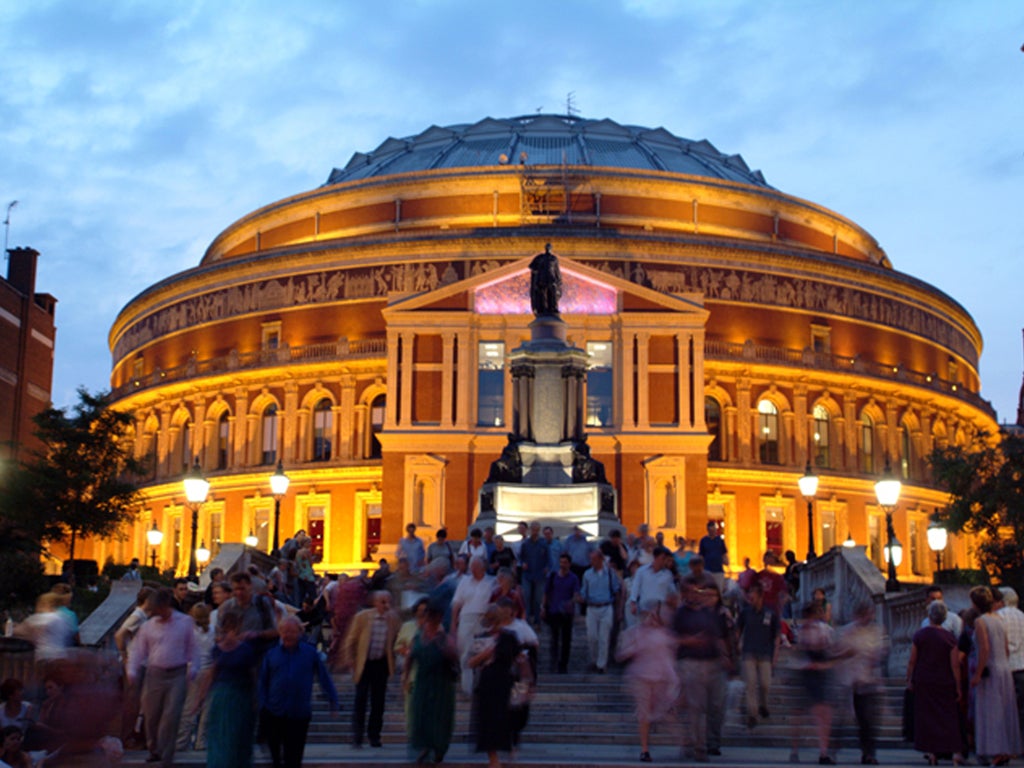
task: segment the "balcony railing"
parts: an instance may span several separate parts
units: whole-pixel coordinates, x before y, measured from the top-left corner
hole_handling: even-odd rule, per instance
[[[937,374],[913,371],[901,366],[886,365],[858,357],[850,357],[752,343],[737,343],[710,339],[705,341],[705,360],[739,362],[746,361],[834,372],[844,372],[922,387],[955,397],[983,411],[994,419],[996,415],[990,403],[962,386],[940,378]],[[114,390],[113,395],[116,399],[144,389],[183,380],[237,370],[247,370],[293,364],[340,361],[363,358],[382,357],[386,356],[386,339],[382,337],[349,340],[343,337],[336,341],[291,347],[285,344],[277,348],[240,352],[233,350],[226,355],[201,360],[194,357],[183,365],[165,369],[158,369],[134,379]]]
[[[283,345],[273,349],[263,349],[246,352],[232,351],[225,355],[204,359],[192,358],[186,364],[166,369],[158,368],[144,376],[140,376],[113,390],[112,397],[117,399],[148,388],[194,378],[232,371],[248,370],[285,365],[324,362],[332,362],[386,356],[387,341],[384,337],[351,340],[342,337],[338,341],[291,347]]]
[[[829,372],[843,372],[922,387],[960,399],[983,411],[994,419],[996,415],[991,403],[957,383],[941,379],[937,373],[914,371],[900,365],[888,365],[865,359],[859,356],[847,357],[817,352],[810,349],[799,350],[756,344],[751,341],[739,343],[716,340],[705,340],[705,359],[716,361],[747,361],[813,369]]]

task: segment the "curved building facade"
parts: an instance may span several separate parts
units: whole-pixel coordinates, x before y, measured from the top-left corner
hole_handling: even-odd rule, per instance
[[[592,453],[608,470],[625,528],[645,522],[667,535],[702,536],[708,519],[721,520],[734,564],[770,549],[806,552],[810,524],[819,553],[851,536],[880,564],[886,528],[872,488],[888,461],[905,485],[894,523],[905,553],[900,579],[927,579],[933,561],[924,536],[929,516],[945,497],[927,482],[923,459],[933,446],[996,430],[995,412],[978,396],[981,337],[971,317],[954,299],[896,268],[868,232],[833,211],[774,189],[741,159],[664,131],[571,117],[541,115],[429,129],[354,157],[321,187],[274,202],[231,224],[215,239],[197,266],[149,287],[125,306],[110,329],[115,405],[135,413],[135,450],[149,461],[146,510],[125,543],[96,543],[96,557],[150,557],[144,534],[155,523],[165,534],[156,559],[184,570],[192,544],[181,478],[196,458],[212,485],[200,512],[199,538],[211,547],[252,534],[269,549],[275,522],[268,477],[280,461],[292,482],[280,506],[280,537],[304,527],[313,534],[325,570],[357,567],[369,553],[387,554],[408,522],[461,537],[476,514],[477,492],[505,442],[512,410],[508,353],[529,336],[528,260],[550,242],[561,260],[567,290],[561,306],[571,341],[591,354],[586,384],[586,421]],[[809,463],[821,479],[811,519],[796,482]],[[964,544],[952,541],[948,556],[966,566]]]

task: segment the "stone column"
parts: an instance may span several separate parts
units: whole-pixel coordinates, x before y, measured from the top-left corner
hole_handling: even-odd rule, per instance
[[[636,387],[637,409],[637,428],[645,430],[650,427],[649,414],[649,346],[650,333],[646,332],[636,333],[637,343],[637,366]]]
[[[414,363],[414,346],[415,332],[402,332],[401,337],[401,381],[399,426],[409,426],[413,423],[412,404]]]
[[[401,336],[397,331],[387,330],[387,376],[388,388],[386,399],[385,425],[388,430],[397,427],[400,393],[405,382],[401,380],[404,373],[399,366],[399,350],[401,342]],[[361,455],[362,449],[356,452]]]
[[[231,448],[234,454],[232,464],[233,468],[250,466],[248,447],[252,438],[254,421],[257,417],[248,413],[249,408],[248,404],[249,392],[243,387],[237,387],[235,395],[236,408],[234,412],[233,422],[230,432],[232,444]]]
[[[615,366],[620,378],[622,395],[621,399],[622,417],[621,422],[623,430],[635,429],[636,425],[635,412],[635,387],[634,350],[636,334],[630,330],[622,334],[621,343],[616,345],[615,355],[619,363]]]
[[[677,366],[678,385],[677,392],[677,411],[679,415],[679,428],[689,431],[694,428],[694,419],[690,417],[696,417],[696,411],[695,404],[691,402],[692,396],[690,389],[691,368],[690,363],[690,351],[693,338],[691,333],[681,333],[676,335],[678,365]]]
[[[441,333],[443,349],[442,358],[441,407],[441,416],[440,425],[442,429],[450,429],[453,423],[452,410],[453,391],[455,383],[454,358],[454,346],[456,335],[453,331]]]
[[[170,407],[167,403],[160,405],[160,427],[156,446],[156,458],[157,476],[167,476],[169,472],[169,459],[172,446],[172,436],[170,426]]]
[[[471,344],[470,334],[464,332],[457,334],[456,340],[457,357],[454,367],[454,374],[456,379],[455,390],[454,415],[454,427],[459,430],[468,430],[471,416],[475,424],[475,414],[469,414],[470,399],[469,395],[471,380],[475,373],[472,363]]]
[[[335,422],[333,426],[335,444],[338,448],[336,454],[340,459],[353,459],[355,404],[355,377],[349,374],[342,376],[340,381],[341,387],[339,404],[335,409]]]
[[[194,412],[192,439],[192,445],[188,447],[190,454],[200,458],[201,466],[206,467],[206,453],[208,425],[206,419],[206,410],[205,397],[196,394],[191,400]]]
[[[808,411],[807,386],[800,384],[794,386],[793,395],[793,412],[794,420],[793,425],[796,431],[793,437],[794,452],[793,463],[802,467],[808,462],[812,448],[807,444],[812,425],[812,418]]]
[[[296,383],[292,381],[285,382],[284,414],[279,413],[278,418],[281,423],[282,448],[281,452],[283,461],[287,463],[295,461],[302,453],[299,443],[298,417],[298,388]]]
[[[739,457],[740,462],[746,464],[752,462],[753,450],[752,436],[756,427],[752,420],[756,416],[751,407],[751,381],[746,378],[742,378],[737,381],[737,437]]]

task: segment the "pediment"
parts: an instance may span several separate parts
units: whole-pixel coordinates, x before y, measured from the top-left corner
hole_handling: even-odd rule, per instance
[[[482,315],[527,316],[532,314],[529,295],[532,255],[424,293],[395,295],[390,300],[385,314],[412,312],[464,311]],[[623,312],[684,313],[705,315],[706,311],[699,299],[663,293],[631,282],[564,256],[558,258],[564,287],[559,306],[561,315],[611,315]]]

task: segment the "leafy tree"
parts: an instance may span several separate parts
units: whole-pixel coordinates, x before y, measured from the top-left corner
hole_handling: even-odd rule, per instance
[[[141,465],[134,457],[126,433],[132,421],[131,415],[111,408],[107,393],[91,394],[83,388],[78,390],[79,402],[70,410],[50,407],[35,415],[36,435],[44,446],[12,473],[0,498],[0,517],[3,523],[21,532],[21,540],[41,549],[43,540],[68,544],[69,559],[74,560],[77,542],[84,536],[110,537],[136,516],[141,500],[134,478],[140,474]]]
[[[984,567],[1003,582],[1019,587],[1024,583],[1024,437],[1006,433],[997,441],[982,432],[969,446],[950,446],[934,450],[929,457],[934,479],[938,485],[950,493],[950,500],[944,515],[944,523],[951,533],[963,532],[978,535],[978,542],[975,553]]]

